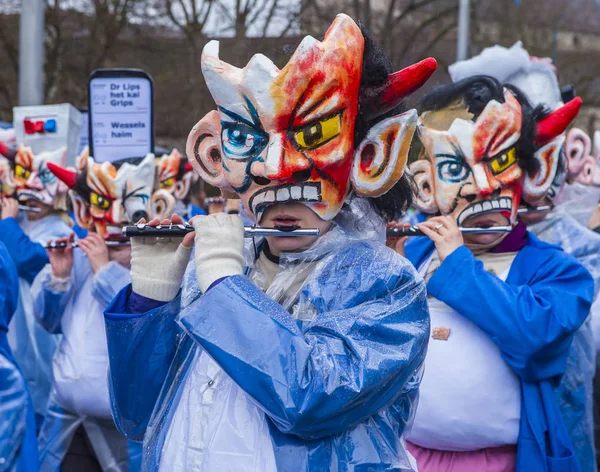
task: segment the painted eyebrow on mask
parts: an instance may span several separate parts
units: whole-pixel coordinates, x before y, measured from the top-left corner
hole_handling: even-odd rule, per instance
[[[451,158],[453,159],[463,161],[461,162],[466,163],[466,158],[463,153],[459,147],[452,143],[451,144],[451,145],[455,153],[455,154],[440,153],[436,153],[435,156],[437,158]]]
[[[260,121],[260,118],[256,109],[249,99],[245,95],[244,98],[246,104],[246,108],[251,117],[253,121],[250,121],[238,114],[218,105],[217,109],[232,119],[236,121],[257,129],[264,132],[264,129]]]
[[[142,197],[142,199],[144,199],[148,198],[148,195],[146,194],[136,195],[136,193],[142,189],[143,189],[146,187],[143,185],[139,187],[126,194],[124,194],[123,201],[124,201],[128,198],[133,196],[135,196],[133,195]]]

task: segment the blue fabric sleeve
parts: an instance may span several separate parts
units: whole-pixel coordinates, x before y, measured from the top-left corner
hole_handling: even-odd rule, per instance
[[[228,277],[190,305],[180,315],[181,323],[190,334],[245,392],[254,398],[280,431],[307,439],[315,439],[349,430],[386,406],[399,400],[406,385],[416,381],[419,370],[424,360],[429,333],[429,318],[423,281],[409,264],[394,253],[380,251],[376,253],[349,253],[347,258],[339,255],[325,275],[314,281],[309,290],[318,295],[311,299],[311,305],[316,311],[316,317],[301,328],[285,309],[266,295],[244,276]]]
[[[593,281],[588,271],[573,259],[559,250],[552,250],[551,256],[542,261],[529,260],[525,262],[535,268],[532,280],[526,285],[511,285],[510,278],[505,282],[485,271],[483,266],[466,247],[462,246],[449,255],[430,279],[427,288],[430,295],[445,303],[481,328],[500,348],[503,358],[524,381],[531,382],[553,378],[557,381],[564,372],[567,355],[573,333],[583,322],[589,312],[594,291]]]
[[[105,311],[105,321],[109,355],[111,404],[115,422],[119,430],[128,437],[135,440],[142,440],[147,425],[166,378],[177,348],[177,338],[181,331],[174,320],[179,311],[180,300],[179,296],[171,302],[142,314],[130,313],[129,308],[129,299],[131,292],[131,284],[120,291]]]
[[[35,277],[49,261],[46,251],[41,244],[32,242],[30,238],[26,235],[14,218],[8,218],[0,221],[0,241],[5,244],[17,268],[18,273],[20,277],[31,283]]]

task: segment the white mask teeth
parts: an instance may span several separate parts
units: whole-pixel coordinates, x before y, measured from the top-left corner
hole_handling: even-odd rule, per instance
[[[474,215],[491,211],[498,210],[512,210],[512,201],[510,197],[501,197],[496,199],[473,204],[464,209],[458,216],[458,222],[459,226],[468,218]]]
[[[321,202],[321,197],[320,192],[321,184],[317,182],[310,182],[312,183],[287,185],[276,188],[269,188],[261,190],[254,194],[251,198],[249,204],[254,214],[259,219],[264,209],[271,204],[278,203],[283,203],[291,201],[304,202]]]

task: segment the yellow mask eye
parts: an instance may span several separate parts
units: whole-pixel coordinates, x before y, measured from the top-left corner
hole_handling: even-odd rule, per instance
[[[172,177],[169,178],[164,180],[160,182],[160,188],[164,189],[166,188],[170,188],[174,183],[174,178]]]
[[[111,200],[103,196],[93,192],[91,192],[90,197],[90,203],[95,206],[101,209],[106,210],[111,207]]]
[[[490,162],[490,166],[494,174],[500,174],[506,170],[515,163],[517,159],[515,149],[513,148],[507,152],[502,154],[497,157],[493,158]]]
[[[326,143],[340,134],[341,126],[341,113],[334,116],[317,122],[316,122],[294,131],[294,138],[300,149],[305,150],[314,149]]]
[[[22,178],[26,179],[30,177],[31,171],[25,168],[18,164],[15,167],[15,175]]]

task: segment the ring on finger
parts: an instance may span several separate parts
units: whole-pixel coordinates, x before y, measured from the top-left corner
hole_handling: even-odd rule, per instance
[[[434,227],[435,231],[439,232],[440,229],[443,228],[443,224],[439,224]]]

